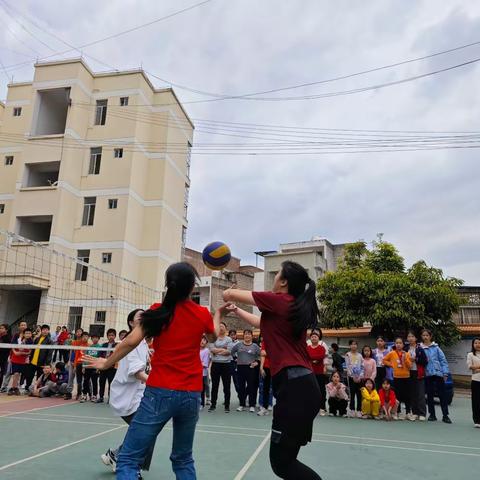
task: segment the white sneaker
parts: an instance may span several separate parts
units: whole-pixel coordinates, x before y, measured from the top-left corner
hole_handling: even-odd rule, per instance
[[[411,421],[416,421],[418,417],[416,415],[412,414],[411,413],[408,419]]]
[[[398,415],[392,415],[392,419],[396,421],[400,420],[399,419]]]
[[[101,455],[101,459],[103,463],[107,466],[110,466],[113,472],[115,473],[116,471],[116,460],[115,456],[111,450],[109,448],[106,453]]]
[[[358,418],[362,418],[362,413],[363,412],[359,411],[357,412],[356,413],[356,417]]]
[[[273,410],[273,406],[268,406],[268,411],[272,411]]]
[[[353,410],[349,410],[348,413],[348,417],[351,418],[355,418],[356,416],[356,412]]]
[[[322,417],[326,416],[326,411],[322,409],[321,409],[319,413],[320,416]]]
[[[263,407],[261,407],[259,411],[257,413],[258,416],[265,416],[269,414],[268,410]]]
[[[250,413],[255,413],[255,407],[250,407],[249,410]]]
[[[418,419],[420,421],[426,421],[426,417],[424,416],[419,416]]]
[[[475,423],[474,428],[480,428],[480,424],[476,424]]]
[[[240,406],[238,407],[237,407],[236,411],[241,412],[245,411],[244,410],[244,407]]]
[[[330,417],[333,417],[335,415],[332,413],[328,413],[329,418]]]
[[[82,395],[80,398],[80,403],[84,403],[87,399],[86,395]]]

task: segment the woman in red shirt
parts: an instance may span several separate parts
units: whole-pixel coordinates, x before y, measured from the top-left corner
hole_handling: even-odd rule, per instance
[[[136,326],[108,358],[98,358],[86,357],[89,365],[102,370],[108,369],[139,345],[144,338],[152,337],[154,353],[151,360],[151,369],[142,401],[130,425],[118,457],[116,468],[117,480],[136,480],[145,456],[168,421],[173,419],[173,445],[170,457],[177,480],[192,480],[196,479],[192,450],[195,428],[198,419],[203,383],[203,370],[198,352],[201,338],[206,334],[218,334],[220,319],[225,312],[225,307],[218,308],[213,319],[208,309],[197,304],[189,299],[198,275],[194,268],[187,263],[182,262],[171,265],[166,271],[166,283],[167,291],[162,304],[155,304],[143,313],[140,325]]]
[[[269,356],[273,387],[276,404],[273,411],[273,419],[270,443],[270,460],[273,471],[278,477],[289,480],[321,480],[320,476],[297,459],[300,447],[311,441],[313,422],[320,409],[320,390],[312,369],[312,365],[307,351],[306,338],[307,329],[316,327],[319,313],[316,298],[316,285],[302,266],[294,262],[286,261],[275,278],[272,292],[251,292],[232,289],[226,290],[223,295],[224,301],[256,305],[262,313],[260,318],[233,305],[227,308],[236,312],[238,316],[255,327],[261,329],[266,348]]]
[[[312,365],[313,371],[316,377],[321,392],[320,409],[320,415],[325,417],[326,409],[326,389],[324,360],[327,353],[325,347],[320,344],[320,330],[313,330],[310,335],[311,345],[307,345],[307,349]]]

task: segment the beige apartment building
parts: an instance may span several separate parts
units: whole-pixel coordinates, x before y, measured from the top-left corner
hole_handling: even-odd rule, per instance
[[[80,59],[35,64],[34,81],[9,84],[6,104],[0,103],[0,229],[19,235],[38,243],[34,245],[12,237],[3,248],[13,258],[24,258],[15,265],[13,260],[1,262],[2,254],[0,249],[0,321],[14,322],[38,303],[37,323],[88,325],[124,326],[123,312],[147,300],[131,292],[142,288],[149,300],[163,289],[164,273],[168,265],[181,259],[186,235],[190,160],[190,153],[194,126],[171,88],[155,89],[143,70],[95,73]],[[65,271],[60,271],[59,264],[71,261],[71,257],[81,260]],[[29,254],[29,251],[42,252],[42,266],[34,263],[41,253]],[[108,290],[108,302],[98,293]]]

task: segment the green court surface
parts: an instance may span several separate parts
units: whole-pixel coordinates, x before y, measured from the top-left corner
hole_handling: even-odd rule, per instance
[[[300,458],[315,469],[326,480],[337,480],[341,478],[366,479],[380,476],[389,480],[406,479],[437,479],[470,480],[477,478],[480,467],[480,430],[473,428],[470,416],[470,399],[457,397],[453,402],[451,414],[454,424],[407,422],[388,423],[380,421],[323,417],[317,419],[314,431],[314,441],[302,450]],[[127,430],[122,421],[112,415],[108,405],[82,404],[71,402],[58,403],[48,399],[8,400],[0,398],[0,476],[1,480],[62,479],[96,479],[103,480],[114,479],[114,474],[100,462],[100,455],[109,447],[116,447]],[[273,479],[268,460],[268,437],[271,417],[260,417],[247,412],[226,414],[219,410],[214,413],[201,412],[195,440],[194,453],[198,479],[236,480]],[[168,427],[158,438],[151,471],[144,474],[145,479],[173,479],[169,458],[172,432]]]

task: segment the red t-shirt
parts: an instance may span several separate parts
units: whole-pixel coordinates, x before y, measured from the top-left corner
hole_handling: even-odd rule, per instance
[[[20,344],[19,343],[18,348],[12,349],[10,355],[10,359],[11,363],[19,365],[23,365],[27,363],[27,359],[29,358],[29,355],[18,355],[14,353],[14,350],[25,352],[30,352],[31,350],[32,349],[21,348],[26,345],[30,345],[33,344],[33,340],[30,339],[27,344]],[[12,342],[15,343],[17,342]]]
[[[396,403],[396,396],[392,388],[391,387],[387,395],[387,392],[382,388],[381,388],[378,393],[379,393],[380,403],[382,407],[387,403],[392,406]]]
[[[285,293],[261,292],[253,292],[252,295],[257,306],[262,313],[260,326],[266,348],[270,361],[270,367],[272,376],[278,373],[284,368],[292,366],[301,366],[311,370],[312,366],[307,352],[306,337],[306,332],[303,333],[300,339],[294,338],[292,325],[289,319],[290,308],[294,301],[294,297]]]
[[[326,351],[324,347],[320,344],[316,347],[309,345],[307,345],[307,350],[312,363],[313,372],[317,375],[324,374],[324,359],[326,355]]]
[[[265,357],[264,364],[264,368],[270,369],[270,360],[268,354],[268,353],[265,348],[265,343],[262,339],[261,346],[262,347],[260,347],[263,352],[264,350],[266,354]]]
[[[168,328],[153,340],[152,346],[154,351],[151,361],[151,370],[147,382],[149,386],[173,390],[202,392],[203,386],[203,371],[199,353],[201,338],[205,333],[214,333],[213,317],[208,309],[190,300],[186,300],[177,304],[173,318]],[[149,309],[157,309],[162,305],[157,303],[152,305]]]

